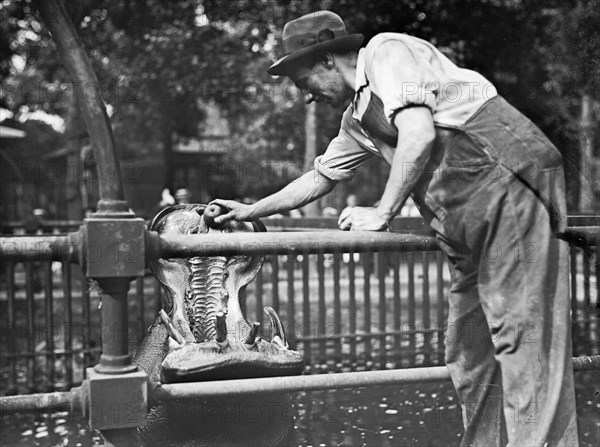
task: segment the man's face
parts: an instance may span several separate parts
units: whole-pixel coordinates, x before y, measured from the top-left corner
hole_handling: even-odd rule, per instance
[[[347,87],[341,74],[333,64],[328,65],[323,62],[318,62],[312,68],[304,67],[299,67],[292,72],[289,76],[298,88],[301,89],[306,99],[307,104],[313,101],[327,103],[333,105],[341,105],[349,98],[353,91]]]

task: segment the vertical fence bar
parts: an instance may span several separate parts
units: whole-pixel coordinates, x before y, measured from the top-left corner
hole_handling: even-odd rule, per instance
[[[79,275],[81,287],[82,305],[82,314],[84,323],[84,327],[82,331],[82,343],[84,351],[83,354],[83,361],[84,369],[88,367],[92,366],[94,357],[91,351],[95,345],[94,341],[92,339],[91,303],[90,290],[87,277],[81,271]]]
[[[595,354],[600,354],[600,347],[598,341],[600,341],[600,246],[596,246],[591,248],[595,254],[595,264],[594,271],[596,282],[596,299],[595,304],[593,308],[595,312],[592,311],[596,318],[596,325],[595,323],[596,331],[595,337],[596,345]]]
[[[590,277],[591,273],[590,264],[590,259],[593,252],[588,248],[583,250],[583,285],[584,301],[583,305],[584,310],[583,314],[584,322],[584,332],[586,339],[591,340],[593,339],[593,335],[590,330],[591,328],[591,292]]]
[[[371,343],[372,341],[370,336],[371,332],[371,299],[370,280],[373,258],[372,252],[366,252],[362,254],[364,257],[363,264],[364,284],[363,282],[364,306],[364,342],[365,362],[368,369],[372,360],[371,349]]]
[[[318,335],[319,357],[318,361],[320,365],[326,361],[326,314],[325,291],[325,265],[324,267],[325,256],[321,251],[317,256],[318,287]]]
[[[36,374],[35,338],[35,312],[34,291],[33,262],[25,262],[26,299],[27,319],[27,370],[26,374],[28,391],[30,392],[35,390],[34,377]]]
[[[312,343],[308,338],[312,336],[310,316],[310,288],[309,273],[310,275],[309,266],[309,254],[303,252],[302,265],[302,280],[303,302],[303,310],[302,333],[304,337],[303,348],[306,365],[311,365],[312,361]]]
[[[63,286],[63,292],[64,314],[65,318],[64,325],[64,348],[65,378],[67,390],[71,388],[73,384],[73,314],[72,291],[72,282],[71,267],[70,263],[62,262]]]
[[[54,320],[54,308],[53,285],[52,262],[46,262],[44,265],[44,284],[45,314],[45,319],[46,329],[45,334],[46,350],[46,360],[47,382],[46,391],[53,391],[55,388],[55,371],[54,367],[55,363],[54,359],[55,355],[54,334],[55,327]]]
[[[595,337],[596,345],[595,354],[600,354],[600,347],[598,342],[600,341],[600,320],[599,322],[600,314],[600,245],[592,248],[595,249],[595,267],[596,289],[596,295],[595,312],[594,314],[596,318],[596,333]]]
[[[432,339],[430,311],[429,273],[430,257],[430,252],[421,251],[422,263],[422,271],[423,275],[422,290],[423,294],[422,301],[422,322],[423,332],[422,334],[423,342],[424,365],[430,365],[430,356],[432,348]]]
[[[355,253],[352,251],[349,252],[348,271],[348,283],[349,305],[349,333],[351,334],[350,341],[350,366],[354,367],[357,357],[357,345],[356,341],[357,321],[356,296],[356,276]]]
[[[386,319],[387,315],[385,282],[387,274],[387,268],[388,270],[386,253],[382,252],[377,252],[378,278],[378,290],[379,294],[378,305],[378,330],[381,335],[379,336],[380,364],[379,369],[385,369],[387,361],[386,338],[385,331],[386,333]]]
[[[396,363],[400,362],[402,357],[401,352],[401,337],[400,333],[401,329],[401,316],[402,312],[401,307],[400,280],[400,252],[396,250],[393,254],[394,275],[393,273],[393,329],[396,334],[394,336],[394,356]]]
[[[570,249],[570,269],[571,291],[571,301],[572,323],[572,339],[575,343],[577,337],[576,336],[579,330],[578,315],[577,279],[577,248],[571,244]],[[577,356],[579,353],[579,348],[573,342],[573,351]]]
[[[17,328],[16,323],[15,294],[14,280],[15,270],[15,264],[7,261],[5,270],[6,274],[7,300],[7,322],[8,326],[7,353],[7,360],[10,366],[9,369],[8,386],[11,391],[16,390],[17,386],[17,361],[16,332]]]
[[[294,270],[296,259],[296,255],[288,254],[287,271],[287,312],[286,321],[288,328],[286,332],[288,340],[292,349],[296,349],[295,311],[295,285]]]
[[[442,251],[435,252],[436,259],[437,273],[436,279],[437,287],[437,354],[438,352],[437,358],[438,364],[444,364],[444,357],[445,345],[444,340],[445,314],[445,307],[446,305],[444,297],[444,281],[443,277],[444,273],[444,257]]]
[[[256,280],[255,294],[256,298],[255,317],[255,321],[262,321],[263,309],[264,280],[263,273],[263,269],[260,269],[257,275]],[[265,264],[267,261],[265,257]]]
[[[406,326],[409,333],[409,353],[410,357],[409,364],[413,367],[416,363],[416,335],[415,331],[416,329],[415,320],[416,316],[415,305],[415,286],[414,269],[415,265],[414,252],[409,252],[407,255],[408,288],[408,311],[407,313],[408,321]]]
[[[272,268],[271,273],[272,298],[272,306],[278,314],[280,310],[279,283],[279,256],[273,255],[271,258],[271,264]]]
[[[597,246],[592,248],[595,252],[595,267],[596,287],[596,308],[600,308],[600,245]]]
[[[137,345],[141,344],[146,332],[146,328],[149,324],[145,319],[145,308],[144,285],[144,277],[136,277],[136,300],[139,306],[139,315],[137,331],[138,331],[137,338]]]
[[[333,255],[333,291],[334,323],[334,333],[338,335],[342,333],[341,316],[341,311],[340,282],[341,253],[336,251]],[[334,342],[334,359],[337,367],[342,361],[342,342],[341,338],[336,338]]]

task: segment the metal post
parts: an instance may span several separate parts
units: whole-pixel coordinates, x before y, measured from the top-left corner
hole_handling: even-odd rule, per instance
[[[36,5],[51,33],[64,64],[74,85],[80,107],[92,145],[99,172],[100,208],[104,205],[117,206],[123,211],[127,211],[126,204],[123,200],[123,191],[118,160],[116,154],[114,139],[107,113],[100,91],[100,85],[87,56],[65,9],[60,0],[37,0]],[[84,89],[96,88],[98,94],[86,95]]]
[[[128,318],[127,295],[129,288],[129,278],[101,278],[98,282],[102,290],[102,332],[103,350],[99,364],[94,367],[95,371],[105,374],[122,374],[135,371],[137,367],[131,363],[131,358],[128,347]]]
[[[83,88],[95,88],[100,92],[98,81],[87,56],[65,9],[60,0],[38,0],[36,4],[55,41],[59,53],[74,85],[85,124],[89,134],[98,168],[100,199],[97,212],[90,219],[86,219],[78,242],[83,242],[81,262],[87,276],[97,280],[102,290],[102,325],[103,353],[96,369],[86,369],[87,379],[84,387],[89,398],[87,412],[90,426],[103,432],[105,444],[123,444],[122,434],[128,435],[126,429],[145,423],[147,397],[146,378],[144,372],[136,372],[128,351],[127,320],[127,295],[130,280],[136,276],[143,276],[145,261],[144,224],[130,212],[124,197],[119,164],[115,149],[114,138],[104,103],[100,94],[84,97]],[[109,419],[108,414],[113,407],[117,411]],[[126,408],[129,402],[134,404],[132,408]]]

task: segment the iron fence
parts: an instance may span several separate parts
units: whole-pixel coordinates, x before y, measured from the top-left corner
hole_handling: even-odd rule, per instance
[[[290,344],[304,355],[308,372],[352,371],[442,365],[447,311],[446,293],[450,275],[441,251],[379,252],[371,250],[359,252],[280,255],[267,256],[263,269],[246,291],[244,303],[249,321],[264,321],[263,308],[268,305],[275,308],[284,323]],[[0,394],[8,394],[68,390],[82,381],[85,368],[97,363],[101,352],[100,295],[98,289],[84,277],[78,266],[57,262],[5,262],[0,271]],[[579,248],[571,246],[571,287],[573,318],[574,355],[600,355],[600,340],[598,288],[598,247]],[[159,310],[159,285],[149,273],[131,283],[128,302],[130,318],[128,328],[131,352],[137,347]],[[44,234],[61,234],[79,227],[79,222],[62,222],[57,225],[48,224],[33,231]],[[293,220],[267,221],[273,229],[297,230]],[[2,230],[10,234],[31,234],[33,229],[16,225]],[[421,223],[414,220],[396,224],[402,229],[421,231]],[[335,222],[323,220],[309,223],[318,228],[330,228]],[[266,320],[262,327],[263,337],[269,337],[270,327]]]

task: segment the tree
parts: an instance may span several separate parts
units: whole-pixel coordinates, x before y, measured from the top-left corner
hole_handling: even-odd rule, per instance
[[[597,30],[598,0],[580,4],[575,0],[538,2],[531,0],[383,0],[379,2],[282,0],[278,1],[249,0],[226,2],[219,0],[178,0],[164,3],[157,0],[92,0],[66,3],[92,62],[109,108],[121,159],[134,161],[159,156],[164,156],[165,184],[172,186],[172,145],[179,140],[197,136],[202,126],[206,104],[216,104],[229,120],[232,136],[226,159],[227,166],[235,166],[238,174],[216,178],[223,185],[214,191],[232,196],[263,196],[283,186],[309,164],[305,152],[305,105],[288,79],[270,77],[265,71],[280,52],[278,41],[284,22],[313,10],[328,8],[342,15],[350,32],[363,32],[367,40],[381,31],[405,32],[429,40],[460,65],[480,71],[497,86],[501,94],[539,125],[560,149],[566,161],[570,205],[576,202],[579,164],[578,123],[583,92],[597,98]],[[69,94],[69,82],[54,53],[52,42],[27,0],[17,0],[1,7],[3,16],[0,41],[2,86],[0,106],[11,110],[17,119],[34,109],[61,115],[68,124],[67,134],[81,137],[74,119],[77,110]],[[328,205],[343,206],[343,195],[358,191],[363,203],[373,203],[383,188],[374,174],[387,168],[375,162],[365,167],[351,183],[337,188]],[[317,108],[317,148],[320,153],[337,132],[342,109]],[[261,178],[243,175],[245,166],[264,164]],[[11,61],[25,61],[25,70],[17,71]],[[81,148],[81,139],[72,144]]]
[[[577,2],[575,7],[563,10],[560,19],[555,20],[553,29],[557,37],[552,49],[555,56],[552,60],[551,71],[557,93],[570,103],[580,107],[580,122],[576,122],[577,113],[572,112],[572,128],[579,130],[580,151],[577,162],[578,168],[577,177],[580,183],[578,199],[579,211],[600,214],[600,154],[595,143],[600,111],[600,30],[598,26],[600,22],[600,1],[596,0],[588,2]]]

